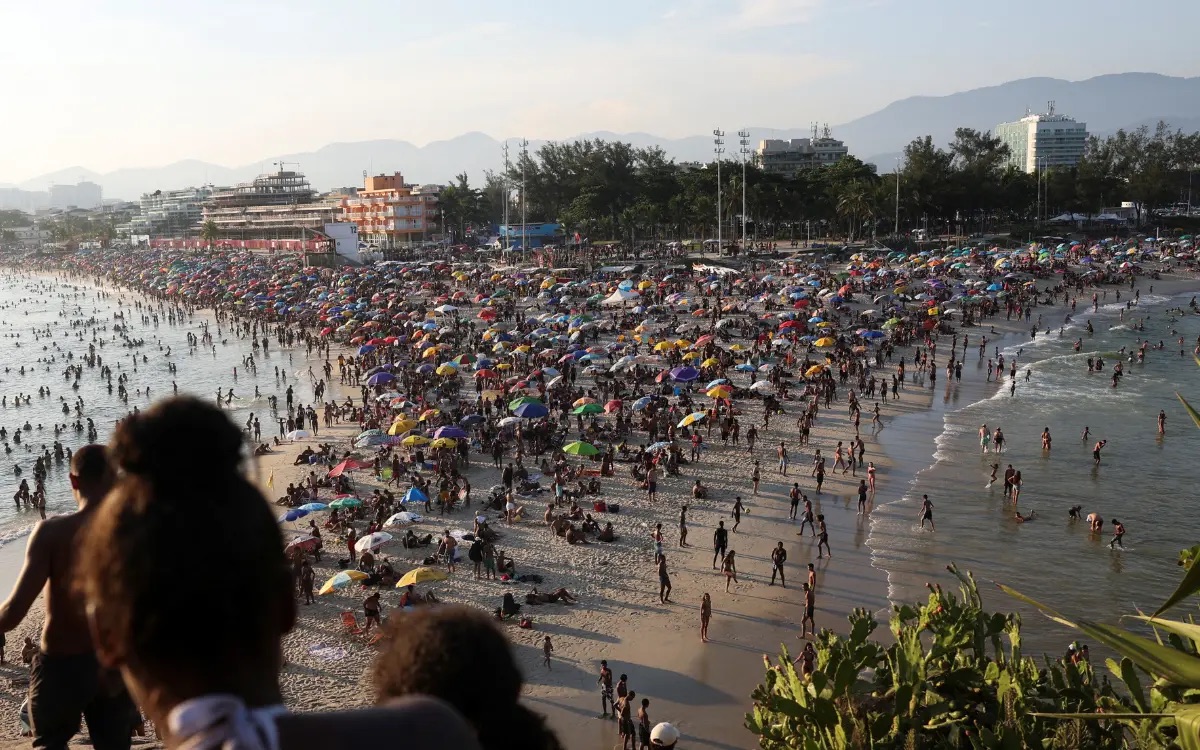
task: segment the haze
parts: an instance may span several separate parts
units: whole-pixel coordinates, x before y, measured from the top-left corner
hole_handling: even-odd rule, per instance
[[[1191,77],[1200,67],[1187,31],[1200,25],[1200,4],[1148,0],[1135,8],[1109,0],[1010,0],[1000,4],[943,0],[578,0],[446,0],[436,3],[211,0],[200,5],[154,0],[62,0],[54,3],[4,3],[0,8],[0,62],[6,72],[5,113],[0,120],[0,181],[16,182],[54,169],[78,165],[101,171],[195,159],[235,166],[273,154],[316,148],[331,142],[399,137],[419,144],[477,130],[499,137],[562,138],[591,130],[642,131],[672,138],[753,123],[783,128],[849,120],[911,94],[939,95],[1028,76],[1075,78],[1135,70]]]

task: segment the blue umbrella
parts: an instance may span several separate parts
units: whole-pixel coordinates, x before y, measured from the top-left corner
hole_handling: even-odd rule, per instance
[[[724,378],[720,378],[712,381],[708,383],[705,387],[706,391],[710,389],[719,385],[727,384],[729,383],[728,379]]]
[[[470,414],[460,420],[460,424],[467,426],[473,426],[485,422],[486,420],[482,415],[476,414]]]
[[[653,444],[647,447],[647,452],[652,452],[669,448],[671,444],[670,442],[664,442],[660,441]]]
[[[366,384],[369,386],[375,386],[389,383],[395,380],[395,376],[388,372],[379,372],[367,379]]]
[[[520,405],[512,411],[514,415],[524,419],[530,419],[544,417],[549,414],[549,409],[543,404],[539,402],[528,402]]]
[[[376,347],[372,345],[364,345],[359,347],[357,354],[361,356],[375,351]]]
[[[885,332],[872,330],[871,331],[867,331],[862,334],[862,337],[868,339],[878,339],[886,336]]]
[[[297,520],[309,514],[310,511],[304,510],[301,508],[296,508],[286,512],[280,519],[281,522],[289,522]]]
[[[428,501],[428,497],[419,489],[415,487],[410,487],[405,493],[402,499],[401,503],[424,503]]]
[[[327,510],[329,506],[323,503],[314,502],[303,505],[297,509],[309,512],[317,512]]]
[[[689,382],[697,379],[700,374],[696,368],[687,366],[671,369],[671,377],[675,380],[681,382]]]
[[[460,427],[451,425],[440,427],[434,431],[433,438],[443,438],[460,439],[467,438],[468,434]]]
[[[747,363],[743,363],[735,366],[735,370],[742,372],[753,372],[757,369],[752,365]]]
[[[639,411],[646,409],[652,402],[652,398],[649,396],[644,396],[637,399],[631,406],[632,410]]]

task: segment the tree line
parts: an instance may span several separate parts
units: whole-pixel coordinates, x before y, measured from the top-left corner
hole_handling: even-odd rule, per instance
[[[939,146],[927,135],[906,145],[899,172],[881,173],[851,155],[825,168],[804,171],[791,178],[766,172],[751,162],[744,169],[747,226],[752,236],[778,239],[828,235],[855,238],[904,234],[918,228],[969,233],[994,231],[1067,212],[1095,216],[1103,209],[1131,200],[1144,208],[1138,223],[1151,219],[1149,210],[1187,201],[1195,172],[1200,170],[1200,133],[1185,134],[1161,122],[1156,126],[1087,139],[1084,156],[1077,166],[1048,168],[1031,175],[1008,164],[1009,148],[989,132],[960,127],[948,147]],[[483,188],[472,187],[462,173],[440,195],[444,229],[460,240],[470,229],[501,222],[507,194],[510,223],[519,223],[522,192],[528,222],[560,222],[570,234],[635,242],[716,236],[719,215],[723,237],[741,236],[743,168],[739,161],[722,161],[720,209],[718,213],[717,164],[678,164],[657,147],[638,148],[624,142],[597,140],[546,144],[533,153],[522,154],[506,173],[487,172]]]

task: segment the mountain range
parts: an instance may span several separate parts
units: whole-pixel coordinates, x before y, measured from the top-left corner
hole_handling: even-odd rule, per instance
[[[872,114],[832,127],[832,135],[846,143],[851,153],[879,166],[881,172],[891,171],[904,146],[914,138],[930,135],[939,144],[948,144],[959,126],[991,131],[999,123],[1018,119],[1028,112],[1044,112],[1052,101],[1056,111],[1087,123],[1089,132],[1103,135],[1163,120],[1186,132],[1200,131],[1200,77],[1174,77],[1151,73],[1122,73],[1072,81],[1050,78],[1029,78],[942,96],[914,96],[895,102]],[[329,144],[315,151],[267,156],[262,161],[233,168],[190,159],[159,167],[121,169],[101,174],[82,167],[69,167],[9,186],[44,191],[50,184],[89,180],[101,184],[106,198],[134,199],[144,192],[205,184],[231,185],[272,170],[271,162],[295,162],[318,190],[361,184],[362,173],[401,171],[410,183],[444,183],[463,171],[477,184],[485,171],[502,169],[502,142],[481,132],[470,133],[420,146],[399,139]],[[676,161],[710,161],[713,156],[711,135],[665,138],[646,133],[592,132],[565,140],[620,139],[639,147],[660,146]],[[801,138],[811,136],[810,128],[782,129],[750,127],[752,146],[764,138]],[[727,128],[727,154],[736,155],[736,136]],[[529,141],[531,152],[547,141]],[[509,141],[514,158],[516,138]]]

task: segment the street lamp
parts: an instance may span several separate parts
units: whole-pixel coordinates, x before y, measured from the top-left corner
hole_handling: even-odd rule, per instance
[[[746,178],[746,171],[747,157],[750,153],[749,144],[749,130],[743,129],[738,131],[740,147],[739,151],[742,158],[742,209],[741,213],[742,231],[742,253],[747,252],[747,212],[746,197],[747,193]]]
[[[722,248],[722,218],[721,195],[721,156],[725,150],[723,147],[725,133],[718,128],[713,130],[714,140],[714,152],[716,156],[717,172],[717,237],[718,243],[717,250],[719,255]]]
[[[896,179],[895,202],[894,232],[898,242],[900,236],[899,223],[899,211],[900,189],[900,157],[896,157]]]

